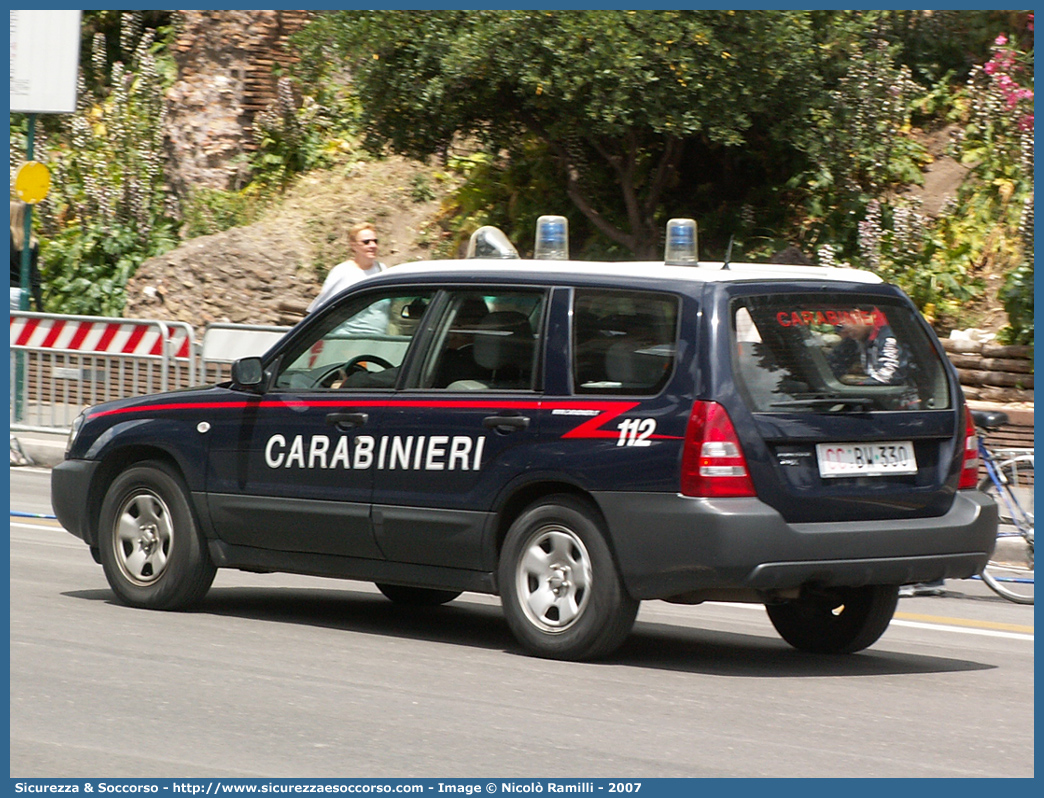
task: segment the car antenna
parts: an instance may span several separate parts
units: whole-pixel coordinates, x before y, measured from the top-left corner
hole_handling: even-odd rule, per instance
[[[734,241],[734,235],[730,235],[730,238],[725,255],[724,262],[722,266],[722,270],[730,270],[729,264],[731,257],[732,250]]]

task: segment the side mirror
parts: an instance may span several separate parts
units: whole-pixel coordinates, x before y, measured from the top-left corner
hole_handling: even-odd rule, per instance
[[[234,361],[231,368],[232,380],[237,385],[246,388],[256,388],[261,385],[264,375],[261,359],[257,357],[246,357]]]

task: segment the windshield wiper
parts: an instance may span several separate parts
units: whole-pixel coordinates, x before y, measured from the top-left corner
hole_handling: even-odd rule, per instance
[[[797,408],[830,409],[869,410],[874,404],[874,400],[866,397],[844,397],[825,394],[771,403],[769,408]]]

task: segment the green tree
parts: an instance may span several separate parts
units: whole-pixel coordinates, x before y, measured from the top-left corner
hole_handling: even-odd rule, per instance
[[[319,17],[300,39],[315,62],[319,53],[336,54],[349,66],[360,101],[367,146],[376,151],[387,148],[418,159],[445,151],[458,136],[477,141],[492,154],[520,152],[537,140],[556,163],[566,195],[578,211],[610,240],[643,258],[656,254],[667,193],[675,187],[686,149],[697,144],[739,148],[754,127],[781,129],[800,122],[810,98],[817,96],[819,55],[812,16],[793,12],[653,11],[378,11],[333,13]],[[613,186],[615,197],[607,197],[606,184]]]

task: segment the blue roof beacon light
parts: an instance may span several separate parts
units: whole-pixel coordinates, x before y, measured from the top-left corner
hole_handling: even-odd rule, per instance
[[[665,265],[698,266],[697,231],[696,222],[692,219],[675,218],[668,221],[666,228]]]
[[[557,260],[565,260],[569,258],[568,245],[568,222],[564,216],[550,215],[543,215],[538,218],[537,223],[534,259]]]
[[[501,230],[495,226],[487,225],[479,228],[472,234],[469,240],[466,252],[466,258],[471,259],[475,258],[488,259],[519,259],[519,255],[515,247]]]

